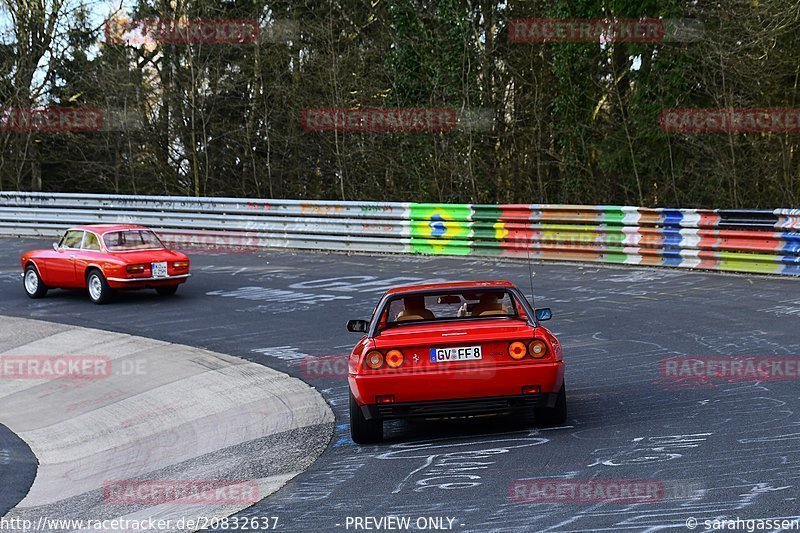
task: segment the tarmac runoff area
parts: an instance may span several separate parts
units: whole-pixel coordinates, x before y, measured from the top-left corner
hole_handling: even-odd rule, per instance
[[[129,335],[0,315],[0,423],[6,426],[28,445],[38,461],[37,475],[25,498],[2,519],[6,520],[73,519],[83,520],[128,519],[191,519],[229,516],[270,495],[312,464],[327,446],[334,429],[334,415],[314,388],[281,372],[231,356],[191,347]],[[66,356],[59,365],[51,365],[55,356]],[[183,500],[172,500],[178,493],[188,497]]]

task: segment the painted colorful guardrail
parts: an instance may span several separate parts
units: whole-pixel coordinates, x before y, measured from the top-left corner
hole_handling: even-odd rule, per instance
[[[257,250],[271,247],[363,252],[490,256],[673,267],[800,276],[800,209],[738,210],[657,209],[622,206],[541,205],[536,204],[500,205],[350,202],[112,195],[96,195],[0,192],[0,235],[54,235],[70,225],[85,223],[132,222],[156,228],[164,240],[174,246],[190,249]]]

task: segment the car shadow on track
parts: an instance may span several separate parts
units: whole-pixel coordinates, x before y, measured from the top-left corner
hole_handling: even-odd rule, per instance
[[[188,299],[193,296],[187,291],[183,293],[179,290],[177,294],[169,296],[162,296],[157,294],[155,290],[147,289],[139,290],[115,291],[108,302],[98,307],[114,306],[112,305],[139,303],[161,303]],[[44,303],[51,302],[71,303],[76,302],[85,302],[87,306],[92,305],[86,289],[50,289],[45,297],[35,301]]]
[[[434,419],[422,419],[394,420],[385,422],[383,444],[394,444],[424,440],[440,440],[506,436],[543,431],[554,437],[559,433],[569,434],[577,430],[590,431],[613,422],[612,412],[604,411],[598,401],[598,397],[611,397],[623,399],[618,390],[614,391],[603,389],[585,389],[571,395],[568,416],[564,424],[556,426],[549,426],[537,423],[532,415],[513,414],[509,415],[491,415]],[[628,392],[633,395],[637,389],[632,388]],[[349,432],[349,423],[345,429]],[[347,440],[351,442],[348,433]]]
[[[454,439],[469,438],[481,436],[501,436],[505,434],[516,434],[522,432],[529,432],[540,428],[533,419],[514,415],[510,416],[489,416],[462,418],[428,419],[386,422],[384,429],[384,442],[393,444],[399,442],[419,440],[442,439]]]

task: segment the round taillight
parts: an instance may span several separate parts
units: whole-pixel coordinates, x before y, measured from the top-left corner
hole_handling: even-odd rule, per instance
[[[537,339],[530,342],[528,348],[529,352],[533,358],[539,359],[545,357],[547,354],[547,346],[545,342],[541,340]]]
[[[517,341],[513,342],[509,345],[508,352],[511,357],[516,360],[519,360],[525,357],[527,353],[526,345],[523,342]]]
[[[404,357],[403,353],[399,350],[394,349],[389,351],[388,351],[385,357],[386,364],[391,368],[396,368],[400,367],[403,363]]]
[[[384,357],[382,353],[378,351],[370,351],[366,357],[365,362],[368,367],[372,369],[378,369],[383,365],[384,361]]]

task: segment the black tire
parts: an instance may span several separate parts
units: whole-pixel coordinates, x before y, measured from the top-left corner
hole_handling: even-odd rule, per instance
[[[168,285],[166,286],[160,286],[155,288],[156,292],[161,296],[171,296],[175,294],[178,289],[178,285]]]
[[[100,305],[107,303],[111,299],[113,291],[100,271],[93,269],[87,275],[87,286],[90,300],[94,303]]]
[[[352,440],[358,444],[367,444],[381,442],[383,439],[383,421],[378,419],[366,420],[363,415],[351,392],[349,395],[350,419],[350,427]]]
[[[540,425],[550,426],[563,424],[566,420],[567,416],[567,405],[565,385],[563,383],[558,395],[554,407],[539,407],[534,411],[535,422]]]
[[[23,281],[23,286],[28,297],[35,299],[42,298],[48,293],[48,288],[42,280],[35,266],[33,265],[28,265],[25,270]]]

